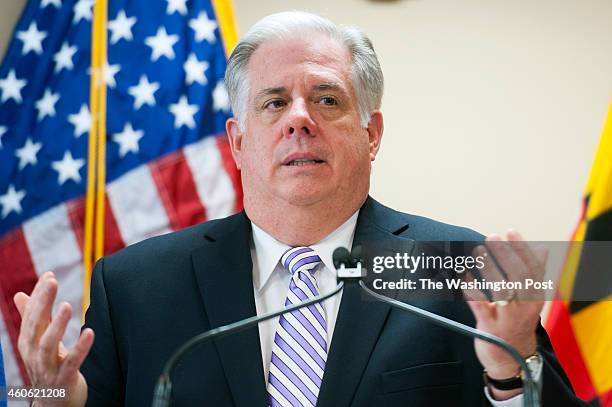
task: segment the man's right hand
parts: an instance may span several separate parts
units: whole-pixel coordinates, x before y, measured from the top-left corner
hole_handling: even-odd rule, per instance
[[[72,314],[71,305],[63,301],[59,306],[55,316],[51,315],[54,301],[58,290],[58,283],[53,273],[47,272],[41,276],[30,296],[22,292],[17,293],[14,297],[14,302],[21,316],[22,321],[18,341],[18,348],[33,387],[44,387],[65,388],[69,399],[60,401],[54,400],[36,401],[34,405],[45,406],[84,406],[87,398],[87,384],[79,369],[92,346],[94,338],[94,331],[88,328],[83,330],[72,350],[66,349],[61,341]]]

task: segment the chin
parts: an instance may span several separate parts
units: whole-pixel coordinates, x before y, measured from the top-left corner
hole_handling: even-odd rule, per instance
[[[316,204],[320,202],[326,198],[330,198],[331,194],[327,194],[321,190],[316,190],[308,191],[301,188],[296,189],[291,190],[282,195],[285,195],[284,200],[290,204],[296,206],[308,206]]]

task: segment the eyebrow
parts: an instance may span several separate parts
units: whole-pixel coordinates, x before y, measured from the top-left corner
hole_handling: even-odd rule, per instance
[[[313,86],[311,89],[314,91],[327,91],[331,90],[340,92],[346,95],[347,93],[344,87],[338,83],[334,82],[326,82]],[[287,93],[287,87],[273,87],[265,88],[257,92],[255,96],[254,100],[258,100],[266,96],[283,94]]]
[[[282,94],[287,92],[287,89],[284,87],[269,87],[271,88],[266,88],[259,91],[255,96],[254,100],[257,100],[263,97],[271,95],[275,95]]]
[[[319,91],[332,90],[340,91],[344,93],[345,92],[344,87],[343,87],[339,84],[335,82],[327,82],[317,85],[313,86],[312,89],[315,90]]]

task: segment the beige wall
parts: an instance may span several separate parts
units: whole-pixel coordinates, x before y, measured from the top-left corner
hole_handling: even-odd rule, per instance
[[[579,214],[580,199],[612,94],[612,0],[406,0],[402,1],[330,0],[234,0],[239,30],[243,32],[260,17],[272,12],[290,9],[305,9],[323,14],[336,22],[360,26],[371,36],[378,51],[386,78],[386,92],[383,102],[386,129],[381,152],[375,164],[372,193],[375,197],[396,208],[489,232],[501,232],[510,227],[521,230],[528,239],[561,240],[568,238]],[[0,45],[4,46],[24,0],[5,0],[0,3]]]
[[[4,56],[7,44],[13,31],[14,27],[26,1],[24,0],[0,0],[0,55]]]

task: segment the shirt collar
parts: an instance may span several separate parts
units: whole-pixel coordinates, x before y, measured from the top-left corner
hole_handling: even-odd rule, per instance
[[[252,257],[257,266],[258,273],[253,276],[256,290],[260,291],[266,284],[280,260],[281,256],[291,247],[277,240],[252,222],[252,235],[254,252]],[[333,265],[333,252],[336,248],[341,246],[349,248],[352,246],[359,210],[346,221],[326,237],[310,246],[320,257],[325,266],[324,270],[335,273],[335,269]]]

